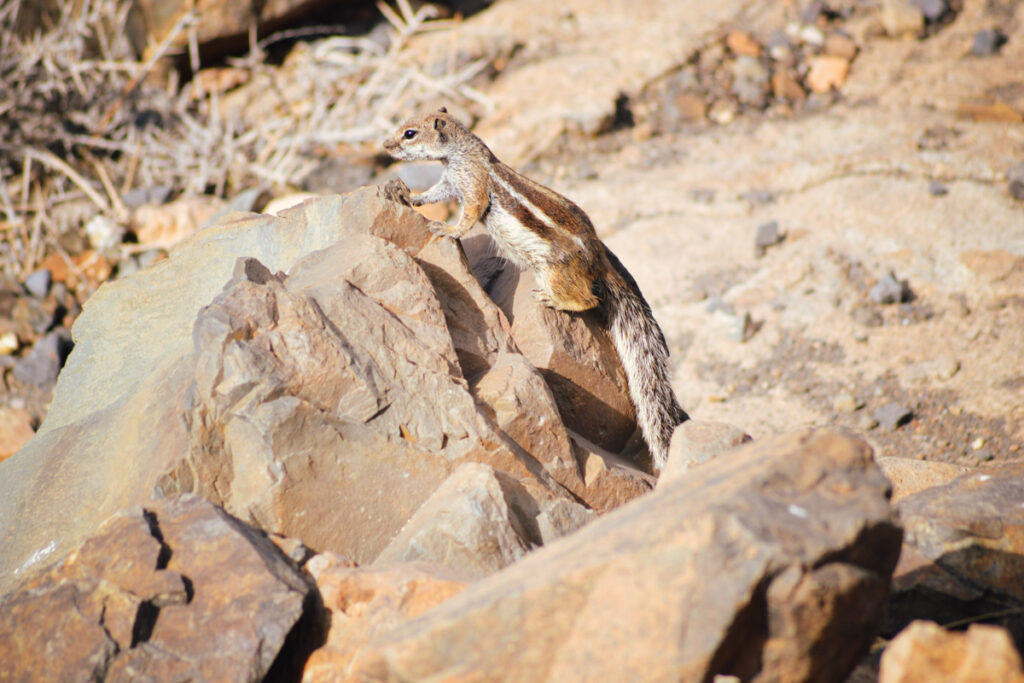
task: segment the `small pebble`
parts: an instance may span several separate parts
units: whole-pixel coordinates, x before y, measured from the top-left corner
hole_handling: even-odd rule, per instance
[[[19,342],[16,334],[12,331],[9,331],[0,336],[0,355],[8,356],[18,350],[19,346]]]
[[[913,416],[913,411],[897,402],[889,402],[874,411],[873,416],[880,426],[887,430],[892,431],[905,424],[911,420]]]
[[[84,230],[92,247],[99,251],[110,249],[120,243],[124,235],[125,229],[114,221],[99,213],[84,225]]]
[[[1002,33],[995,29],[984,29],[975,34],[972,45],[972,53],[978,57],[986,57],[994,55],[998,53],[1003,45],[1007,42],[1007,37]]]
[[[870,431],[878,427],[879,423],[875,418],[867,414],[861,416],[858,422],[858,428],[862,431]]]
[[[733,340],[742,343],[749,341],[760,329],[763,325],[763,321],[755,321],[752,317],[749,312],[745,312],[741,320],[739,320],[730,336]]]
[[[24,284],[26,290],[32,295],[40,299],[45,298],[50,288],[52,281],[52,274],[50,270],[46,268],[42,268],[32,273],[25,279]]]
[[[925,20],[924,14],[920,8],[915,6],[906,0],[885,0],[882,5],[882,9],[880,17],[882,25],[889,36],[899,37],[908,35],[917,36],[923,31]]]
[[[1007,178],[1009,183],[1008,187],[1010,195],[1015,199],[1024,201],[1024,161],[1010,168],[1007,172]]]
[[[948,192],[948,188],[940,182],[936,180],[931,180],[929,184],[929,193],[933,196],[945,196]]]
[[[833,409],[838,412],[845,413],[853,413],[860,407],[854,397],[850,394],[846,392],[842,392],[833,397],[832,402]]]
[[[971,448],[976,451],[980,450],[985,444],[985,438],[981,437],[976,438],[971,444]]]
[[[755,256],[760,257],[764,255],[768,247],[778,244],[783,240],[783,236],[780,234],[778,221],[772,221],[762,224],[757,227],[755,235]]]
[[[942,18],[949,10],[949,5],[947,0],[910,0],[910,4],[920,9],[925,19],[929,22],[934,22]]]
[[[907,282],[898,280],[894,272],[891,271],[878,281],[878,283],[869,291],[869,296],[872,301],[883,304],[902,303],[912,300],[912,292]]]

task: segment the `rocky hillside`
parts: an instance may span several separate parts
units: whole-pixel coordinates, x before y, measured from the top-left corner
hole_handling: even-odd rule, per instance
[[[0,653],[7,680],[577,680],[1024,681],[1024,461],[1024,357],[1024,38],[1019,3],[885,1],[881,3],[549,3],[501,0],[471,16],[436,19],[401,2],[383,24],[366,12],[366,34],[295,42],[280,64],[239,61],[194,72],[192,102],[218,103],[246,134],[210,151],[209,182],[187,191],[173,173],[169,190],[117,209],[126,158],[85,156],[69,137],[67,156],[38,152],[3,190],[17,263],[3,292],[4,378],[0,444],[15,454],[0,462]],[[431,237],[423,217],[378,189],[395,175],[422,190],[438,176],[431,166],[388,166],[373,142],[405,114],[444,103],[483,136],[501,158],[577,201],[639,283],[667,334],[677,396],[694,419],[677,429],[667,469],[654,479],[601,315],[556,313],[534,304],[532,277],[501,262],[481,229],[457,243]],[[31,173],[67,171],[103,201],[56,231],[26,199],[77,191]],[[149,44],[188,55],[190,13],[175,24],[152,26]],[[322,109],[324,68],[347,75],[333,95],[349,108]],[[232,38],[196,33],[199,60]],[[443,220],[458,208],[438,205],[423,212]],[[389,53],[370,46],[388,33]]]

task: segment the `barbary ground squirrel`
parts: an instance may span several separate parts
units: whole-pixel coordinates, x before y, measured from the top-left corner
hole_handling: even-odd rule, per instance
[[[667,346],[662,332],[635,281],[615,255],[600,241],[588,216],[573,202],[502,164],[482,140],[442,108],[438,112],[408,120],[383,144],[386,151],[397,160],[439,160],[446,167],[437,185],[413,197],[403,182],[394,180],[388,188],[389,194],[414,206],[457,199],[463,210],[455,227],[431,220],[431,231],[457,240],[481,220],[503,256],[519,267],[532,269],[538,286],[533,295],[542,305],[565,311],[583,311],[600,306],[607,317],[610,333],[625,371],[638,422],[659,471],[665,466],[672,434],[678,424],[688,419],[671,389]]]

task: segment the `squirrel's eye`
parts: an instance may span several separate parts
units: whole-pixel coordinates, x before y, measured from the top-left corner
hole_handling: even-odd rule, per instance
[[[415,130],[411,129],[406,129],[403,134],[405,139],[411,139],[416,136],[417,132]]]

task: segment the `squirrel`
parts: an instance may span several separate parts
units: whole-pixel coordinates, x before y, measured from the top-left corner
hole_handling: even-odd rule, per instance
[[[610,334],[625,372],[637,420],[650,451],[654,466],[661,472],[667,460],[670,440],[676,426],[690,418],[678,403],[671,386],[667,343],[633,276],[598,237],[588,215],[568,198],[520,174],[499,160],[479,137],[441,107],[437,112],[407,120],[382,146],[396,160],[439,160],[445,166],[441,178],[432,188],[413,196],[403,181],[395,180],[384,188],[387,196],[414,206],[457,199],[463,212],[455,227],[435,220],[428,224],[433,233],[457,240],[481,220],[502,255],[521,269],[532,269],[538,286],[532,294],[544,306],[563,311],[585,311],[600,306],[606,315]]]

